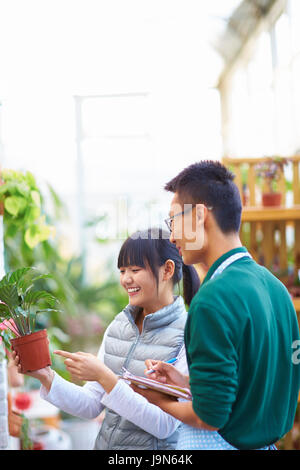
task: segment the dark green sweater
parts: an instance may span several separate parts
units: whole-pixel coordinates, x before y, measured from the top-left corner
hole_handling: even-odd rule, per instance
[[[233,254],[247,251],[244,247],[232,250],[225,254],[212,265],[191,304],[185,331],[185,339],[194,411],[204,422],[219,429],[219,433],[232,445],[241,449],[256,449],[275,442],[292,428],[295,413],[300,383],[300,365],[292,363],[292,355],[295,351],[292,346],[292,342],[299,339],[299,330],[296,314],[289,294],[284,285],[266,269],[250,258],[244,258],[237,260],[211,281],[210,278],[219,265]]]

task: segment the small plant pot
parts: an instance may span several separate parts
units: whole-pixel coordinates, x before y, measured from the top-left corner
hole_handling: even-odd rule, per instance
[[[262,205],[265,207],[279,206],[281,205],[282,195],[281,193],[263,193],[262,196]]]
[[[49,341],[47,335],[47,330],[45,329],[27,335],[10,340],[13,349],[19,357],[21,366],[21,372],[24,373],[31,372],[43,368],[52,364],[50,356],[49,347]]]

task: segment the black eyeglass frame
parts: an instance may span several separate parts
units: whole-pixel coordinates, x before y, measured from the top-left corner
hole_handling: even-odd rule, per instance
[[[187,209],[172,216],[165,219],[164,220],[170,232],[171,234],[172,232],[172,221],[173,221],[175,217],[186,214],[187,213],[191,211],[197,204],[192,204],[190,205],[192,206]],[[213,207],[209,206],[205,206],[209,211],[213,210]]]

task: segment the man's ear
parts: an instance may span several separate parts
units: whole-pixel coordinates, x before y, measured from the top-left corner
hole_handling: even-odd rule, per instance
[[[200,224],[202,225],[204,222],[206,218],[207,214],[207,209],[204,204],[197,204],[196,207],[196,217],[197,225]]]

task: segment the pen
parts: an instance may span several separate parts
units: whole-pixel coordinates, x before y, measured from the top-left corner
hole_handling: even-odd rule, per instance
[[[177,358],[173,358],[167,361],[163,361],[166,363],[170,364],[174,364],[177,360]],[[151,369],[145,373],[147,374],[147,375],[151,373],[155,372],[155,370]]]

